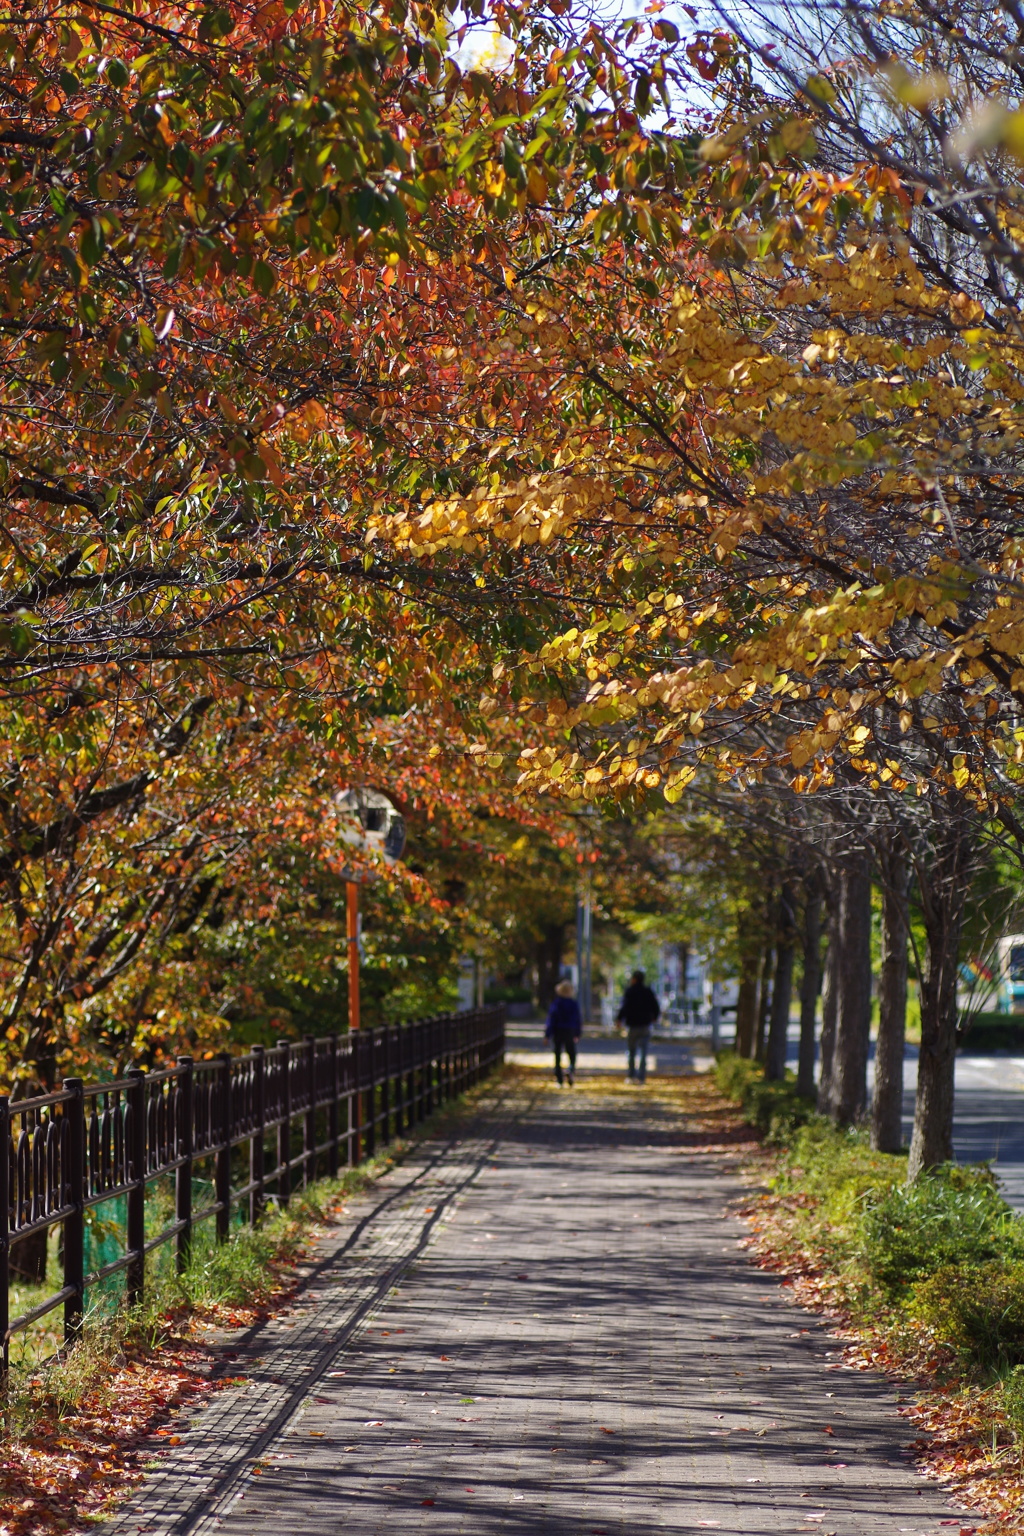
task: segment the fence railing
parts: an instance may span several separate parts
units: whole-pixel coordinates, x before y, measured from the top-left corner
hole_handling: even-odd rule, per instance
[[[0,1190],[8,1190],[7,1213],[0,1232],[0,1335],[3,1369],[7,1370],[11,1338],[63,1304],[65,1340],[80,1332],[88,1289],[123,1271],[127,1302],[143,1299],[146,1256],[168,1242],[176,1242],[178,1269],[187,1265],[194,1227],[215,1220],[217,1238],[227,1239],[234,1211],[256,1223],[269,1199],[286,1206],[294,1185],[357,1163],[501,1063],[505,1047],[504,1009],[496,1006],[395,1026],[253,1048],[250,1054],[197,1061],[182,1055],[173,1067],[151,1072],[131,1068],[120,1081],[91,1084],[70,1077],[57,1092],[17,1102],[0,1096]],[[45,1254],[51,1228],[61,1225],[62,1287],[13,1320],[8,1314],[11,1271],[33,1244]],[[124,1251],[114,1260],[86,1274],[86,1212],[121,1196],[124,1201]],[[174,1215],[147,1238],[147,1197],[155,1181],[173,1175]],[[192,1208],[195,1186],[213,1193],[199,1209]]]

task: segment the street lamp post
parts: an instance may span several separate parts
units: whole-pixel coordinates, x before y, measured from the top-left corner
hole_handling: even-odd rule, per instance
[[[341,833],[344,841],[359,849],[377,854],[388,865],[399,860],[405,847],[406,832],[404,819],[388,796],[375,789],[358,787],[344,791],[336,797],[336,803],[346,822]],[[349,1031],[354,1032],[360,1028],[360,931],[359,886],[362,880],[374,878],[370,872],[346,880],[346,931],[349,986],[348,1015]]]

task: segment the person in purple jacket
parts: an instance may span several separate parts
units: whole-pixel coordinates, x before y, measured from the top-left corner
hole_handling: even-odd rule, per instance
[[[565,980],[557,985],[555,997],[549,1010],[545,1030],[545,1037],[551,1041],[554,1050],[555,1076],[560,1086],[563,1082],[562,1055],[564,1050],[568,1060],[567,1079],[569,1087],[573,1086],[576,1062],[577,1042],[581,1034],[581,1017],[578,1004],[573,994],[572,982]]]

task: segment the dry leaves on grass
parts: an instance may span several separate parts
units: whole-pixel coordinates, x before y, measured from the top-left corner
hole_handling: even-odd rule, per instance
[[[211,1387],[205,1351],[180,1342],[110,1369],[102,1385],[81,1397],[72,1416],[60,1417],[54,1405],[46,1409],[16,1437],[7,1441],[0,1456],[0,1536],[32,1536],[76,1530],[141,1477],[144,1464],[152,1455],[151,1435],[167,1422],[175,1411]]]
[[[111,1353],[121,1359],[104,1357],[102,1336],[89,1341],[90,1361],[82,1372],[86,1382],[63,1411],[43,1375],[38,1376],[40,1403],[38,1412],[25,1416],[0,1449],[0,1536],[53,1536],[90,1529],[97,1516],[125,1497],[163,1446],[178,1444],[173,1418],[182,1409],[218,1389],[237,1384],[240,1378],[222,1373],[232,1357],[224,1336],[252,1326],[288,1302],[300,1277],[294,1262],[275,1265],[275,1283],[260,1306],[237,1307],[209,1304],[193,1312],[168,1313],[158,1320],[164,1340],[152,1348],[139,1341],[113,1342]],[[215,1338],[205,1342],[203,1336],[215,1331]]]

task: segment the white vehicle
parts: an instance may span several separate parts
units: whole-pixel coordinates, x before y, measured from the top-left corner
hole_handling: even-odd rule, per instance
[[[991,1004],[1001,1012],[1024,1013],[1024,934],[1006,935],[998,942],[998,976],[996,980],[996,990]]]

